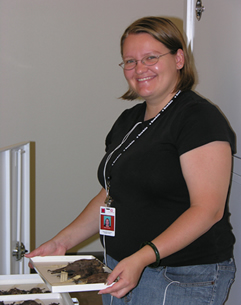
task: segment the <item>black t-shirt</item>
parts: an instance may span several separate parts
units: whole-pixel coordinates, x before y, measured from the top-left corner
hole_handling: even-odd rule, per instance
[[[191,91],[181,93],[150,127],[151,120],[144,121],[146,102],[140,103],[122,113],[113,126],[106,139],[106,154],[99,166],[98,175],[101,186],[105,187],[103,174],[107,156],[120,144],[127,133],[138,123],[123,145],[113,153],[106,167],[106,177],[110,177],[110,196],[114,199],[112,204],[116,209],[116,237],[105,236],[106,252],[115,259],[119,261],[139,250],[141,243],[145,241],[151,241],[160,234],[168,227],[185,211],[191,206],[187,186],[182,173],[179,156],[184,153],[195,148],[213,141],[229,141],[233,154],[235,150],[235,136],[227,121],[215,106]],[[232,257],[235,238],[232,234],[227,203],[224,214],[222,219],[212,227],[209,231],[185,248],[163,259],[161,265],[176,266],[219,262]]]

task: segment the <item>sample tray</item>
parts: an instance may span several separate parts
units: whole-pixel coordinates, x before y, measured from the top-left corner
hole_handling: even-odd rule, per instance
[[[19,303],[21,303],[28,300],[33,300],[42,305],[49,305],[53,304],[64,305],[73,305],[73,301],[68,293],[51,293],[47,294],[41,293],[43,294],[32,294],[18,295],[0,296],[0,301],[4,302],[4,304],[13,304],[17,305],[19,301]]]
[[[38,273],[44,281],[49,289],[53,292],[68,292],[91,291],[98,291],[104,289],[108,287],[108,285],[101,283],[88,284],[69,282],[61,282],[61,278],[60,278],[59,274],[52,274],[48,270],[53,270],[65,266],[69,263],[71,263],[77,260],[84,259],[94,259],[98,260],[97,258],[91,255],[87,256],[82,255],[78,256],[49,256],[41,257],[39,256],[31,258],[30,261]],[[103,268],[105,272],[112,272],[107,266],[103,264]]]
[[[33,288],[40,288],[43,292],[48,291],[50,292],[49,288],[48,288],[44,282],[38,274],[18,274],[14,275],[0,275],[0,290],[8,291],[9,290],[13,288],[17,288],[23,290],[29,290]]]
[[[38,274],[25,274],[21,275],[0,275],[0,290],[9,290],[13,288],[17,288],[23,290],[29,290],[33,288],[39,288],[43,289],[43,293],[35,294],[29,294],[7,295],[0,295],[0,301],[4,302],[4,304],[10,304],[14,303],[17,305],[19,301],[21,303],[27,300],[34,300],[38,303],[42,305],[49,305],[53,303],[61,305],[73,305],[73,301],[68,293],[44,293],[44,291],[49,291],[49,289],[41,278]]]

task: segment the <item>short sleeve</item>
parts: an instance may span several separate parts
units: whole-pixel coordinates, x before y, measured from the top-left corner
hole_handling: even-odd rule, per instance
[[[178,132],[176,142],[179,155],[198,147],[209,143],[215,141],[225,141],[229,142],[232,150],[233,155],[236,152],[235,135],[228,122],[222,114],[217,108],[217,107],[207,101],[203,101],[202,103],[193,104],[182,111],[182,112],[177,123],[178,127]]]

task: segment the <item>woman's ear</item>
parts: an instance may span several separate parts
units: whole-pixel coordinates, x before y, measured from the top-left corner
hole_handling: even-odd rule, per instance
[[[185,62],[184,57],[184,53],[182,49],[178,49],[176,55],[176,66],[177,70],[178,70],[182,69],[184,65],[184,60]]]

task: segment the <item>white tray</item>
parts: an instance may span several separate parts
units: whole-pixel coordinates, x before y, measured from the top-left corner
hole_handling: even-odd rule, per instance
[[[22,302],[28,300],[34,300],[38,303],[42,305],[49,305],[53,303],[56,303],[60,305],[73,305],[73,301],[68,293],[61,293],[63,294],[57,293],[50,293],[46,294],[42,293],[43,294],[32,294],[18,295],[0,296],[0,301],[2,301],[6,304],[10,304],[14,303],[17,305],[16,301],[17,302]]]
[[[73,282],[67,283],[60,280],[59,274],[52,274],[47,270],[51,270],[59,268],[80,259],[98,259],[95,257],[90,255],[88,256],[51,256],[39,257],[39,256],[31,258],[30,261],[35,269],[45,282],[48,288],[53,292],[68,292],[91,291],[99,291],[108,287],[105,283],[85,284],[79,283],[77,284]],[[104,270],[109,273],[112,271],[108,267],[103,264]]]
[[[16,288],[20,289],[29,290],[35,287],[37,287],[43,289],[43,292],[48,290],[49,292],[49,289],[41,278],[38,274],[24,274],[18,275],[20,274],[12,275],[0,275],[0,290],[8,290],[12,288]]]
[[[14,302],[29,300],[35,300],[39,303],[44,305],[48,305],[52,303],[59,303],[59,305],[73,305],[73,301],[68,293],[43,293],[39,294],[31,294],[9,295],[0,295],[0,301],[2,301],[6,304],[10,304]],[[8,290],[12,288],[24,289],[25,290],[30,290],[31,288],[38,287],[45,290],[50,290],[38,274],[22,274],[20,275],[0,275],[0,290]]]

